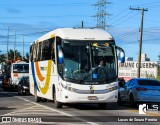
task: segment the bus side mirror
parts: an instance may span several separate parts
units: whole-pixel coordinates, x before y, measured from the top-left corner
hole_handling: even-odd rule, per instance
[[[58,60],[61,65],[63,63],[63,59],[64,57],[62,49],[60,45],[58,45]]]
[[[119,56],[120,54],[120,59],[121,63],[124,63],[125,61],[125,54],[124,50],[120,47],[116,46],[116,49],[120,51]]]

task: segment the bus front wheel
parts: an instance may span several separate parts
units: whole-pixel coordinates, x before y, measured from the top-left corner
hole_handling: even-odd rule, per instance
[[[57,101],[55,101],[56,107],[57,108],[62,108],[62,103]]]
[[[34,92],[35,94],[34,93],[35,98],[35,102],[40,102],[41,100],[41,98],[37,96],[37,91],[35,86]]]
[[[56,96],[56,91],[54,86],[53,89],[53,99],[56,106],[56,108],[62,108],[63,104],[61,102],[57,101]]]

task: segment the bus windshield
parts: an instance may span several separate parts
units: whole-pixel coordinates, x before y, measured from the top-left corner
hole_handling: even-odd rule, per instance
[[[62,43],[62,47],[64,56],[64,60],[63,73],[64,78],[74,80],[86,82],[92,82],[103,83],[109,81],[107,80],[115,79],[117,76],[117,70],[116,57],[115,44],[113,40],[109,41],[88,41],[68,40],[64,40]],[[101,65],[100,62],[104,64]]]
[[[29,73],[29,64],[13,64],[13,73]]]

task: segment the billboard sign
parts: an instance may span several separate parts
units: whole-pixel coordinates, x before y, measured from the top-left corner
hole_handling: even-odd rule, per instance
[[[122,78],[120,77],[122,77],[126,80],[128,80],[132,78],[136,78],[137,76],[138,62],[132,61],[125,61],[125,63],[122,63],[118,62],[118,68],[119,66],[118,73],[118,77]],[[158,70],[158,64],[157,62],[143,61],[145,62],[141,62],[141,68],[140,77],[143,78],[157,78]]]

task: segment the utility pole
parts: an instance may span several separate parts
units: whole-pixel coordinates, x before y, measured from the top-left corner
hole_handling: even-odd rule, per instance
[[[98,2],[92,6],[96,6],[97,8],[97,14],[92,17],[96,17],[97,19],[97,26],[95,27],[100,28],[105,30],[106,24],[106,15],[110,15],[106,13],[106,4],[110,4],[111,3],[106,1],[108,0],[98,0]]]
[[[5,61],[8,61],[8,49],[9,37],[9,27],[8,25],[7,36],[7,52],[6,56],[7,60]]]
[[[24,58],[24,35],[23,38],[23,54],[22,61]]]
[[[143,31],[143,23],[144,15],[144,11],[148,11],[148,9],[140,8],[131,8],[130,6],[130,10],[136,10],[141,11],[141,22],[140,35],[139,49],[138,62],[138,67],[137,74],[137,78],[140,78],[140,74],[141,64],[141,57],[142,49],[142,45]]]
[[[14,61],[16,58],[16,29],[15,31],[15,35],[14,48]]]
[[[84,25],[84,21],[81,21],[81,26],[83,29]]]

